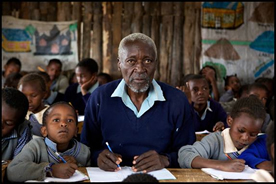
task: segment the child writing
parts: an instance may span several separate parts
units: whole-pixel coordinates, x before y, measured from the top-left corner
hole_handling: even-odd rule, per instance
[[[43,137],[31,140],[24,148],[21,153],[17,155],[17,157],[12,160],[7,169],[7,177],[9,181],[16,182],[23,182],[27,180],[44,180],[46,176],[50,177],[65,178],[70,178],[74,173],[78,166],[90,166],[90,151],[88,147],[78,141],[74,138],[77,132],[77,115],[75,110],[72,106],[65,102],[58,102],[52,105],[43,113],[43,125],[41,130]],[[56,152],[66,160],[64,164],[57,155]]]
[[[200,75],[190,75],[187,80],[186,84],[190,92],[191,100],[191,104],[194,109],[195,116],[194,123],[195,127],[195,131],[202,131],[207,130],[211,132],[216,131],[222,130],[227,127],[228,127],[226,122],[227,114],[219,103],[211,98],[209,98],[209,85],[206,78],[204,76]]]
[[[29,108],[26,117],[31,123],[32,127],[33,138],[42,137],[42,135],[40,131],[40,129],[42,125],[42,118],[44,111],[50,106],[48,105],[44,105],[43,100],[46,98],[47,94],[46,84],[44,79],[39,75],[35,73],[31,73],[27,74],[21,78],[18,84],[18,90],[22,92],[27,98],[29,102]]]
[[[75,71],[78,83],[71,84],[66,90],[64,98],[64,100],[71,103],[78,112],[79,115],[84,115],[84,111],[86,104],[87,101],[93,91],[99,86],[99,82],[97,80],[98,66],[97,62],[93,59],[89,58],[85,58],[77,64]]]
[[[27,98],[23,93],[14,88],[8,88],[10,87],[2,89],[2,153],[2,160],[9,160],[13,159],[32,138],[30,122],[25,119],[25,117],[29,107]]]
[[[260,131],[264,121],[265,117],[265,109],[262,104],[260,100],[254,96],[250,96],[239,99],[235,104],[230,114],[227,118],[227,122],[230,128],[227,128],[221,132],[217,132],[211,133],[203,138],[201,141],[197,141],[192,145],[188,145],[181,147],[178,153],[178,160],[180,167],[185,168],[212,168],[224,171],[235,172],[240,172],[244,170],[245,166],[245,161],[241,159],[236,159],[247,147],[257,139],[257,136]]]

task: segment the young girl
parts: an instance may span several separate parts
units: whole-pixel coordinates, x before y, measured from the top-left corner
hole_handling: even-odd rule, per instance
[[[197,141],[192,145],[188,145],[184,146],[179,150],[178,155],[178,162],[182,168],[212,168],[225,171],[234,172],[240,172],[244,170],[245,166],[245,161],[241,159],[236,159],[247,147],[257,139],[257,136],[261,129],[264,121],[266,112],[260,100],[254,96],[250,96],[239,99],[235,104],[230,114],[227,118],[227,122],[230,128],[227,128],[221,132],[217,132],[211,133],[203,138],[201,141]]]
[[[24,94],[16,89],[10,87],[2,89],[2,126],[1,124],[2,132],[1,136],[2,140],[2,160],[9,160],[13,159],[32,138],[30,122],[25,119],[26,114],[28,110],[28,101]]]
[[[42,116],[44,112],[49,106],[50,105],[44,105],[43,100],[46,98],[47,94],[46,84],[44,79],[39,75],[35,73],[29,73],[21,78],[18,84],[18,90],[22,92],[27,98],[29,102],[29,108],[26,117],[31,123],[32,126],[33,138],[41,137],[42,135],[40,131],[40,129],[42,125]]]
[[[9,181],[16,182],[23,182],[27,180],[44,180],[46,176],[50,177],[65,178],[70,178],[74,173],[78,166],[90,166],[90,151],[88,147],[78,141],[74,138],[77,132],[77,115],[75,110],[72,106],[65,102],[57,102],[49,107],[43,114],[43,124],[41,131],[44,136],[31,141],[25,146],[20,154],[15,158],[12,161],[8,166],[7,171],[7,177]],[[66,163],[62,162],[58,154],[65,159]]]
[[[220,97],[219,102],[228,102],[233,100],[234,97],[235,99],[239,98],[239,91],[241,87],[241,84],[239,79],[236,74],[234,75],[226,76],[225,81],[225,90],[226,92]]]
[[[75,71],[78,83],[75,83],[69,86],[66,90],[65,95],[64,97],[65,101],[70,102],[73,106],[78,112],[79,115],[84,115],[84,111],[86,104],[87,101],[90,96],[91,93],[99,86],[99,82],[97,80],[98,66],[96,61],[90,58],[86,58],[79,62],[76,67]]]

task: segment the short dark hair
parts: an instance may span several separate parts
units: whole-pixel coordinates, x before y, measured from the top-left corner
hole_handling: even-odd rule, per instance
[[[217,81],[217,72],[215,68],[216,67],[214,67],[210,65],[205,65],[199,72],[200,75],[202,75],[202,73],[203,69],[207,67],[213,70],[214,70],[215,74],[215,78]]]
[[[266,93],[268,93],[268,89],[267,88],[264,84],[256,82],[253,83],[248,86],[248,92],[249,94],[251,90],[252,91],[254,89],[262,89],[266,91]]]
[[[49,114],[49,111],[54,107],[61,104],[66,105],[72,108],[72,109],[75,114],[76,122],[76,126],[78,123],[78,116],[74,107],[67,102],[63,101],[59,101],[55,103],[54,103],[47,108],[43,114],[42,121],[42,125],[45,126],[46,126],[46,122],[47,122],[46,120]]]
[[[5,81],[4,86],[5,87],[10,87],[17,88],[17,86],[19,82],[19,81],[23,76],[22,74],[18,73],[12,73],[8,75]]]
[[[49,74],[46,72],[39,71],[37,72],[36,73],[43,77],[46,83],[49,83],[47,82],[51,81]]]
[[[20,118],[18,121],[19,123],[23,123],[29,107],[29,103],[27,97],[20,91],[16,89],[11,87],[7,87],[2,89],[2,102],[4,102],[10,107],[19,111],[17,112],[20,113]]]
[[[86,58],[82,60],[77,64],[76,68],[77,67],[83,67],[87,69],[91,74],[96,73],[98,73],[98,65],[96,61],[94,59],[90,58]]]
[[[113,80],[111,76],[107,73],[104,73],[102,72],[98,74],[98,77],[103,77],[108,81],[106,82],[111,82]]]
[[[268,153],[270,157],[272,162],[274,163],[274,160],[271,154],[271,146],[274,142],[275,141],[274,138],[274,121],[271,121],[268,125],[266,129],[266,135],[267,133],[266,141],[266,145],[268,152]]]
[[[59,64],[61,67],[62,70],[62,63],[59,59],[55,58],[50,60],[49,61],[48,66],[52,64],[53,63]]]
[[[14,57],[10,58],[7,62],[6,65],[15,64],[19,66],[21,69],[21,62],[18,58]]]
[[[43,77],[40,75],[36,73],[29,73],[25,75],[20,79],[20,80],[18,84],[18,88],[17,86],[18,89],[20,85],[23,84],[29,83],[32,82],[39,84],[41,90],[43,91],[47,91],[47,88],[46,83]]]
[[[240,113],[245,113],[256,119],[261,119],[264,121],[266,116],[266,112],[265,107],[261,101],[255,96],[251,95],[251,96],[238,99],[236,103],[234,105],[231,112],[230,111],[230,115],[233,119],[240,116],[242,114]]]
[[[122,182],[135,182],[139,183],[142,182],[153,182],[158,183],[159,181],[152,175],[145,173],[134,173],[136,174],[132,174],[125,178]]]
[[[237,77],[237,74],[232,74],[234,75],[227,75],[227,76],[223,78],[225,82],[225,87],[229,85],[230,78],[233,77]]]

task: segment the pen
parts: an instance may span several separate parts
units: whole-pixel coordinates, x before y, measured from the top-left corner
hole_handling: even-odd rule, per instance
[[[54,153],[65,163],[67,163],[67,161],[57,152]],[[87,176],[85,174],[77,170],[74,170],[77,172],[85,176]]]
[[[107,141],[106,144],[110,152],[113,153],[113,151],[112,151],[110,146],[109,145]],[[120,168],[120,165],[118,163],[117,166],[118,167]]]

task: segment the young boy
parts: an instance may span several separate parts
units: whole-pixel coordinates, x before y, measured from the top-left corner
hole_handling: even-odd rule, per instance
[[[75,71],[78,83],[75,83],[69,86],[66,91],[64,97],[65,101],[72,103],[73,107],[77,110],[79,115],[84,115],[84,111],[86,104],[86,103],[90,96],[93,91],[99,86],[99,82],[97,80],[98,67],[97,62],[93,59],[89,58],[85,58],[77,64]]]
[[[255,172],[251,177],[254,181],[259,182],[274,182],[274,162],[275,164],[274,156],[275,152],[274,143],[274,130],[275,132],[274,126],[274,122],[273,122],[269,124],[266,130],[267,135],[266,140],[266,146],[269,156],[271,160],[272,170],[272,172],[270,173],[267,171],[263,169],[260,169]]]
[[[227,128],[221,132],[217,132],[211,133],[203,138],[201,141],[197,141],[192,145],[188,145],[184,146],[179,150],[178,155],[178,162],[182,168],[212,168],[224,171],[235,172],[240,172],[244,170],[245,166],[245,161],[241,159],[236,159],[248,146],[256,140],[257,136],[260,131],[264,121],[265,117],[265,109],[259,99],[254,96],[250,96],[239,99],[234,106],[230,114],[227,118],[227,122],[230,128]]]
[[[12,160],[7,169],[7,177],[10,182],[23,182],[27,180],[44,180],[46,176],[50,177],[65,178],[70,178],[74,173],[78,166],[90,166],[90,151],[88,147],[74,139],[77,132],[77,115],[75,110],[72,106],[65,102],[57,102],[49,107],[43,114],[43,124],[41,131],[44,137],[34,139],[28,143],[17,157]],[[66,163],[62,162],[57,154],[57,153],[65,159]]]
[[[2,91],[2,153],[2,160],[9,160],[13,159],[32,138],[30,122],[25,119],[26,114],[28,110],[28,101],[25,95],[21,92],[14,88],[3,88]]]
[[[234,75],[226,76],[225,81],[225,90],[226,92],[220,96],[219,102],[228,102],[233,100],[234,98],[237,99],[239,98],[239,91],[241,87],[241,84],[239,79],[236,74]]]
[[[10,58],[7,62],[4,67],[4,71],[2,73],[2,87],[3,89],[4,85],[6,79],[9,74],[14,73],[19,73],[21,69],[21,61],[17,58],[14,57]]]
[[[192,104],[191,104],[194,109],[195,117],[194,123],[195,127],[195,131],[202,131],[207,130],[211,132],[215,131],[222,130],[227,127],[226,121],[227,115],[226,113],[220,104],[214,100],[210,98],[209,97],[209,85],[205,77],[201,75],[190,75],[189,78],[188,82],[186,83],[190,92]]]
[[[29,73],[21,78],[18,84],[18,90],[22,92],[27,98],[29,102],[29,108],[26,117],[31,123],[32,127],[33,138],[42,137],[42,135],[40,131],[40,129],[42,125],[42,118],[44,111],[50,106],[48,105],[44,105],[43,100],[46,98],[47,94],[46,84],[44,79],[39,75],[36,73]]]

